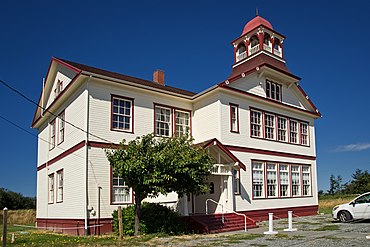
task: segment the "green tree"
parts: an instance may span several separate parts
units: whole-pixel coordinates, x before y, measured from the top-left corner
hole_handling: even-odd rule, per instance
[[[2,209],[6,207],[11,210],[24,209],[33,209],[36,207],[35,202],[35,198],[33,197],[26,197],[19,193],[14,192],[3,188],[0,188],[0,209]]]
[[[354,194],[361,194],[370,191],[370,175],[368,171],[367,170],[363,171],[359,169],[356,169],[354,173],[352,175],[352,180],[344,185],[344,189],[345,193]]]
[[[343,188],[342,182],[342,178],[339,174],[336,178],[334,175],[331,175],[329,181],[330,179],[330,187],[328,191],[328,194],[331,195],[337,194],[342,192],[342,186]]]
[[[214,162],[211,156],[203,148],[193,145],[193,140],[186,136],[170,138],[157,138],[152,134],[148,134],[131,141],[125,146],[125,140],[122,141],[117,149],[106,150],[106,154],[115,175],[122,177],[128,186],[132,188],[134,192],[135,210],[135,235],[139,235],[139,230],[141,211],[141,202],[148,197],[154,197],[161,193],[165,195],[170,192],[174,191],[181,195],[188,193],[199,194],[208,191],[207,177]]]

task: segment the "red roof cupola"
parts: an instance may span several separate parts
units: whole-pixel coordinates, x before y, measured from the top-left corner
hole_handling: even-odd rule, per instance
[[[271,23],[257,14],[257,15],[245,25],[242,34],[232,42],[234,49],[234,61],[232,74],[228,78],[229,80],[240,76],[240,75],[264,65],[272,67],[285,73],[290,73],[286,66],[286,62],[284,56],[283,41],[284,43],[285,36],[275,31]]]
[[[258,27],[262,25],[271,29],[273,29],[273,28],[270,22],[263,18],[259,16],[257,16],[254,18],[246,24],[243,30],[242,35],[246,34]]]

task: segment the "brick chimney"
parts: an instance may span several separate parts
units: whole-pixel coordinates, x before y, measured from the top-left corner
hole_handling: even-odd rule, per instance
[[[153,76],[153,81],[162,85],[166,85],[164,83],[164,71],[162,70],[158,70],[158,69],[154,71]]]

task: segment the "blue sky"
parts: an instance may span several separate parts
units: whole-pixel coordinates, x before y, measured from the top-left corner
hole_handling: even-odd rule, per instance
[[[348,2],[338,1],[176,1],[64,1],[0,1],[0,78],[37,101],[42,87],[42,79],[46,74],[51,57],[58,57],[145,79],[151,79],[153,70],[158,68],[166,71],[166,84],[198,92],[226,79],[230,73],[233,60],[233,49],[230,42],[240,35],[245,24],[255,16],[255,7],[259,8],[260,15],[270,21],[276,31],[285,35],[284,47],[287,65],[291,72],[302,78],[301,84],[323,115],[316,123],[318,179],[319,189],[328,190],[330,174],[341,175],[347,182],[356,168],[370,169],[370,133],[368,125],[370,121],[369,105],[370,80],[366,75],[370,68],[369,30],[370,18],[370,2],[355,0]],[[0,119],[0,164],[0,186],[31,196],[35,195],[36,183],[37,139]],[[36,134],[30,127],[35,107],[0,84],[0,116],[7,119]]]

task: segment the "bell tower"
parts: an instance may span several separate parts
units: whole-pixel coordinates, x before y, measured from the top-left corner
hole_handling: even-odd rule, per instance
[[[227,78],[228,82],[234,81],[238,78],[243,77],[247,74],[260,69],[262,67],[267,67],[275,71],[279,72],[287,73],[298,79],[298,78],[291,73],[286,66],[283,43],[285,38],[285,36],[275,31],[271,23],[260,16],[258,14],[245,25],[241,34],[238,38],[231,42],[234,48],[234,62],[232,66],[232,74]]]
[[[285,37],[274,30],[270,22],[263,18],[257,14],[258,15],[246,24],[240,37],[231,42],[234,47],[234,67],[251,59],[256,56],[263,53],[272,57],[280,61],[284,61],[285,62],[283,54],[283,42]]]

